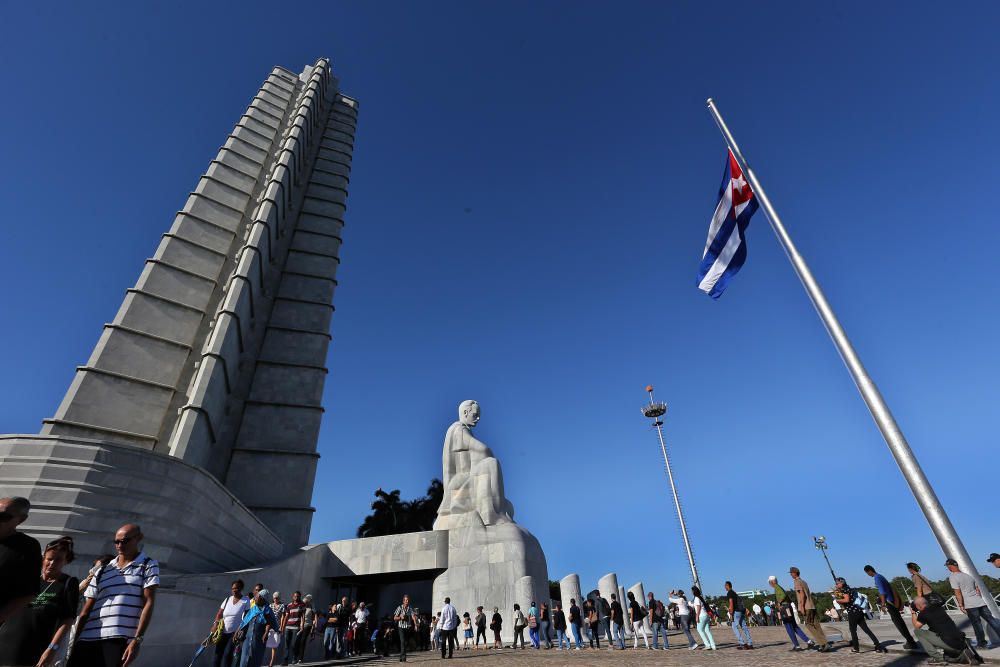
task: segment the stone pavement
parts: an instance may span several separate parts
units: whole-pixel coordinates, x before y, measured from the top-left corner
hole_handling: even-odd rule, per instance
[[[750,667],[834,665],[838,667],[910,667],[926,663],[926,655],[880,654],[863,645],[861,654],[853,654],[846,642],[838,642],[831,653],[805,652],[790,652],[791,645],[783,628],[777,627],[753,628],[752,634],[756,648],[753,652],[735,650],[735,637],[727,625],[712,629],[718,646],[718,651],[688,650],[682,633],[671,634],[671,649],[667,651],[638,650],[612,651],[602,646],[600,651],[587,649],[575,651],[504,649],[500,651],[457,651],[450,666],[483,667],[506,666],[515,667],[558,667],[564,665],[621,667],[650,666],[727,665],[737,667]],[[441,660],[439,651],[410,653],[409,663],[437,663]],[[391,656],[368,663],[383,665],[398,664],[398,656]]]
[[[892,652],[904,652],[902,648],[904,640],[890,620],[888,618],[868,621],[869,627],[885,648]],[[958,612],[949,612],[950,616],[961,631],[965,633],[968,638],[974,640],[975,635],[967,616]],[[828,635],[833,628],[842,633],[845,639],[849,639],[849,632],[848,623],[843,622],[824,623],[823,626]],[[1000,648],[987,649],[977,648],[981,656],[988,662],[1000,662]],[[859,629],[858,634],[860,643],[864,646],[871,646],[870,639]],[[908,615],[904,616],[912,635],[912,627]]]

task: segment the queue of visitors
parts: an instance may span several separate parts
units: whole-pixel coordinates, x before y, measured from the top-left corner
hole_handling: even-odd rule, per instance
[[[142,551],[143,534],[139,525],[125,524],[114,533],[114,553],[97,558],[82,582],[62,571],[75,558],[73,537],[61,537],[41,547],[38,541],[16,529],[30,513],[30,504],[25,498],[0,498],[0,643],[0,665],[51,666],[59,656],[68,667],[128,667],[138,657],[145,634],[152,621],[160,573],[158,563]],[[502,649],[503,613],[495,606],[489,614],[482,605],[460,614],[447,596],[439,613],[432,616],[414,609],[407,594],[393,612],[376,619],[365,602],[342,599],[329,605],[325,614],[318,614],[311,595],[293,591],[287,604],[260,582],[245,596],[243,580],[236,579],[211,620],[207,642],[215,667],[259,667],[302,663],[309,642],[320,640],[326,659],[381,653],[386,656],[398,649],[400,661],[406,662],[408,650],[440,650],[442,659],[452,658],[462,629],[462,650]],[[624,603],[613,593],[608,600],[595,593],[581,601],[530,603],[525,611],[515,602],[510,615],[514,638],[510,649],[526,649],[525,629],[533,649],[600,650],[602,635],[609,650],[626,650],[626,635],[632,635],[632,649],[669,650],[668,626],[684,632],[687,650],[719,650],[711,626],[723,624],[719,607],[708,603],[697,586],[692,586],[690,599],[682,590],[672,590],[664,601],[651,592],[641,601],[630,591]],[[969,618],[976,640],[974,647],[947,613],[944,600],[914,563],[906,563],[917,593],[908,613],[914,632],[904,622],[904,600],[888,579],[868,564],[863,571],[875,580],[879,601],[910,651],[922,647],[934,665],[958,661],[979,665],[983,661],[976,648],[990,648],[983,623],[1000,635],[1000,620],[991,615],[984,592],[953,558],[946,560],[950,585],[959,610]],[[829,651],[831,645],[820,622],[812,592],[796,567],[791,567],[792,593],[787,592],[773,575],[768,580],[776,599],[751,615],[730,581],[725,582],[725,608],[738,650],[755,650],[750,625],[773,620],[783,625],[795,651]],[[880,653],[886,650],[866,622],[873,605],[864,594],[839,577],[832,592],[835,603],[846,612],[852,652],[859,652],[858,629],[866,634]],[[992,553],[987,561],[1000,569],[1000,554]],[[701,644],[690,631],[695,626]]]

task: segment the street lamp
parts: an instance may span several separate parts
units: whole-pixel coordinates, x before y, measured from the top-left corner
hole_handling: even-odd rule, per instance
[[[646,390],[649,394],[649,404],[642,407],[642,412],[644,416],[653,420],[653,425],[657,432],[675,507],[680,526],[682,538],[690,568],[693,583],[701,589],[701,584],[698,576],[682,510],[663,436],[662,430],[663,422],[661,418],[667,411],[666,403],[654,401],[652,385],[647,385]]]
[[[815,548],[821,551],[835,584],[837,578],[827,555],[827,551],[829,547],[824,536],[814,537],[813,538]]]

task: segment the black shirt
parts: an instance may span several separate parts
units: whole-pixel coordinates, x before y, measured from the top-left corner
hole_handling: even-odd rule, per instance
[[[612,622],[620,626],[624,625],[623,620],[623,610],[621,604],[615,599],[611,604],[611,612]]]
[[[554,623],[554,627],[557,631],[560,630],[564,631],[567,629],[567,625],[565,613],[561,610],[555,610],[553,613]]]
[[[0,665],[34,665],[48,646],[57,628],[63,623],[76,615],[79,598],[79,580],[63,573],[55,582],[43,582],[36,576],[35,581],[40,583],[42,589],[31,604],[12,617],[0,627]]]
[[[741,599],[734,590],[728,591],[726,596],[732,603],[732,608],[733,612],[744,612],[745,608]]]
[[[638,602],[634,600],[629,602],[629,606],[631,614],[631,618],[630,619],[632,623],[642,620],[641,608]]]
[[[502,627],[502,619],[500,613],[494,613],[492,617],[492,629],[495,631],[500,631]]]
[[[0,541],[0,573],[2,573],[2,586],[0,586],[0,608],[4,607],[13,600],[30,595],[36,595],[40,590],[39,586],[42,558],[40,543],[33,538],[21,532],[16,532]]]
[[[475,623],[478,628],[485,628],[487,623],[485,613],[479,612],[475,618]]]
[[[918,613],[917,619],[946,642],[950,646],[959,651],[965,649],[965,638],[963,633],[959,631],[956,625],[941,605],[928,605],[924,610]]]
[[[571,605],[569,612],[569,619],[571,624],[577,625],[581,625],[580,608],[575,605]]]
[[[540,621],[544,622],[548,622],[550,618],[550,611],[547,607],[540,610]]]

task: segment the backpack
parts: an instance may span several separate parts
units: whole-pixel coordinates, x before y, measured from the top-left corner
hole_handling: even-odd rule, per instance
[[[852,600],[852,604],[860,608],[861,610],[866,611],[870,608],[870,604],[867,595],[856,590],[854,598]]]
[[[665,618],[666,615],[666,611],[662,601],[656,600],[656,610],[655,615],[657,619],[662,622]]]

